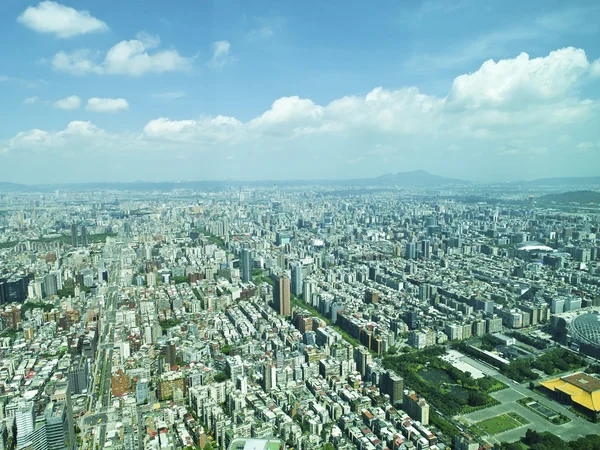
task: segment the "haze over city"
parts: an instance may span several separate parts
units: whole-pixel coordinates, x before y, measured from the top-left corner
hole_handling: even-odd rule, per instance
[[[594,1],[473,2],[469,1],[377,2],[377,8],[362,2],[182,1],[177,3],[128,1],[32,2],[4,0],[0,17],[1,64],[0,75],[0,152],[1,180],[28,184],[89,181],[178,180],[340,179],[374,177],[388,173],[421,169],[443,176],[474,181],[507,181],[543,177],[596,175],[600,142],[600,68],[600,6]]]

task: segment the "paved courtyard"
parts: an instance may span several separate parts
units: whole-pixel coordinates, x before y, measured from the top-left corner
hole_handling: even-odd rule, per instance
[[[574,440],[590,434],[598,434],[599,426],[576,415],[562,405],[528,389],[526,385],[516,384],[511,380],[501,374],[496,370],[466,356],[467,362],[487,374],[507,384],[508,388],[489,394],[502,404],[481,410],[462,416],[465,421],[470,424],[511,412],[515,412],[532,423],[501,433],[489,438],[490,443],[517,441],[524,436],[527,429],[532,428],[539,432],[549,431],[566,440]],[[571,421],[565,424],[559,425],[553,424],[516,401],[529,396],[542,405],[568,417]]]

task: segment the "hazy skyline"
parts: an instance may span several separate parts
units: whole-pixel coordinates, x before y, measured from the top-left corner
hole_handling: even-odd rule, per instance
[[[90,0],[65,2],[4,0],[0,17],[2,67],[0,71],[0,180],[27,184],[92,181],[258,179],[340,179],[378,176],[385,173],[423,169],[439,175],[477,181],[521,180],[557,176],[597,176],[600,151],[600,6],[592,1],[477,2],[473,1],[377,2],[377,7],[361,1],[329,2],[218,1],[192,2]]]

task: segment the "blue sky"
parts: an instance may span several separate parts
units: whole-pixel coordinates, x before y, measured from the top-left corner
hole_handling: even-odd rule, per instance
[[[3,0],[0,10],[0,96],[0,181],[31,183],[98,181],[229,179],[350,178],[419,169],[443,175],[479,181],[527,179],[550,176],[598,175],[600,142],[600,4],[595,1],[347,1],[238,1],[84,0],[63,2]]]

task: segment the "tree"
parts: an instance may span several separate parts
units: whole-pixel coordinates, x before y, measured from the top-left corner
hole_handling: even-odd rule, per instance
[[[470,393],[469,391],[468,401],[468,405],[476,407],[485,405],[487,402],[487,395],[477,391],[471,391]]]
[[[218,372],[215,376],[214,378],[215,382],[219,382],[217,383],[223,382],[227,380],[227,375],[223,372]]]

